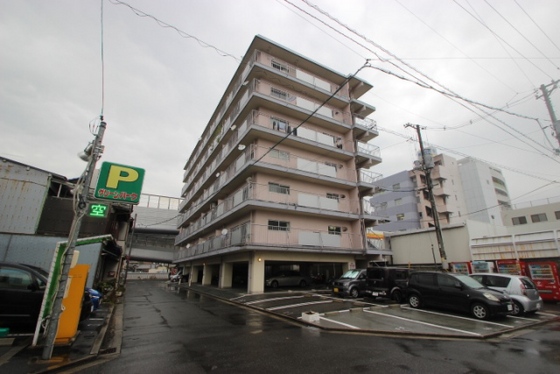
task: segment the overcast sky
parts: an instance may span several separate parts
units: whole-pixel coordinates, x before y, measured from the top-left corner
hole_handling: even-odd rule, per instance
[[[412,168],[419,147],[414,129],[403,127],[407,123],[423,125],[422,140],[455,158],[475,157],[503,170],[513,204],[560,195],[560,157],[553,151],[559,147],[539,86],[549,85],[552,104],[560,118],[560,90],[548,84],[560,78],[560,0],[346,0],[181,0],[104,0],[102,13],[101,0],[0,0],[0,156],[72,178],[80,175],[86,164],[76,156],[93,138],[90,127],[102,113],[107,123],[102,160],[146,169],[143,192],[178,197],[182,187],[183,167],[255,35],[259,34],[343,74],[353,74],[369,59],[371,66],[360,71],[358,76],[375,87],[360,99],[378,108],[370,117],[379,125],[380,135],[370,143],[380,146],[383,163],[371,170],[387,176]]]

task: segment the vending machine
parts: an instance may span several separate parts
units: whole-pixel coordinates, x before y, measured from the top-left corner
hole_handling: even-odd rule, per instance
[[[513,259],[510,259],[506,260],[498,260],[496,261],[497,267],[497,272],[499,273],[515,275],[523,275],[522,273],[522,269],[518,260]]]
[[[525,270],[525,274],[533,280],[543,300],[548,301],[560,301],[560,279],[559,274],[560,262],[551,260],[552,261],[522,261],[522,266]]]
[[[467,275],[472,273],[472,267],[470,262],[453,262],[451,263],[450,264],[451,272],[456,273],[465,274]]]

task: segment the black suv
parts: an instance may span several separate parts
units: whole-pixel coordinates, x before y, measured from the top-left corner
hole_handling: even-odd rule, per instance
[[[334,281],[332,285],[332,293],[339,296],[347,296],[355,298],[361,295],[366,295],[374,298],[379,297],[385,297],[390,298],[399,303],[403,301],[403,288],[405,287],[409,272],[408,268],[380,267],[370,267],[366,269],[355,269],[347,271],[342,277]]]
[[[487,288],[472,278],[464,274],[433,272],[414,272],[410,276],[407,288],[407,295],[409,303],[412,308],[419,308],[425,306],[430,306],[443,308],[460,312],[471,313],[476,319],[488,319],[494,316],[511,314],[513,310],[513,306],[511,298],[503,293],[491,290]]]

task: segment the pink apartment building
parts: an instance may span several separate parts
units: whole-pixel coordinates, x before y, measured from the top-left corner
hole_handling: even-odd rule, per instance
[[[342,75],[260,36],[256,36],[233,77],[193,152],[185,164],[178,234],[174,243],[179,247],[172,261],[190,275],[190,282],[226,288],[239,285],[251,293],[264,292],[266,276],[280,270],[296,271],[304,275],[328,278],[337,276],[349,268],[366,266],[372,261],[382,262],[389,261],[391,253],[368,243],[367,232],[378,223],[364,199],[374,192],[374,182],[381,176],[369,169],[381,162],[379,148],[367,142],[379,136],[375,122],[366,117],[375,111],[375,107],[357,100],[373,86],[355,77]]]

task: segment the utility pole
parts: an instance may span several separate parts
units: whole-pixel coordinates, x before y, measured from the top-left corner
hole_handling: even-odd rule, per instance
[[[404,127],[411,127],[416,129],[420,146],[421,153],[422,159],[422,169],[425,174],[428,191],[429,198],[431,206],[434,223],[438,245],[438,247],[441,259],[441,265],[443,270],[448,270],[448,265],[444,245],[441,227],[439,221],[437,209],[433,192],[433,184],[431,176],[431,171],[433,168],[433,164],[427,165],[426,159],[419,125],[405,124]]]
[[[560,121],[557,120],[551,103],[549,94],[555,89],[557,88],[557,85],[560,80],[556,80],[547,85],[541,84],[540,89],[542,92],[542,97],[544,97],[545,101],[552,123],[553,128],[557,139],[560,146]],[[560,148],[555,149],[556,154],[560,154]],[[551,90],[549,91],[546,89],[550,86],[553,86]],[[537,100],[541,97],[537,95]]]
[[[106,125],[102,117],[98,131],[92,144],[86,148],[84,152],[88,158],[88,163],[83,175],[83,182],[78,182],[75,188],[78,200],[73,221],[71,226],[66,253],[64,255],[63,265],[61,271],[60,280],[48,326],[46,341],[42,354],[42,360],[49,360],[52,356],[56,338],[60,316],[62,312],[62,303],[67,285],[73,256],[77,241],[81,225],[82,219],[85,215],[87,211],[89,190],[96,163],[102,152],[102,141]]]

